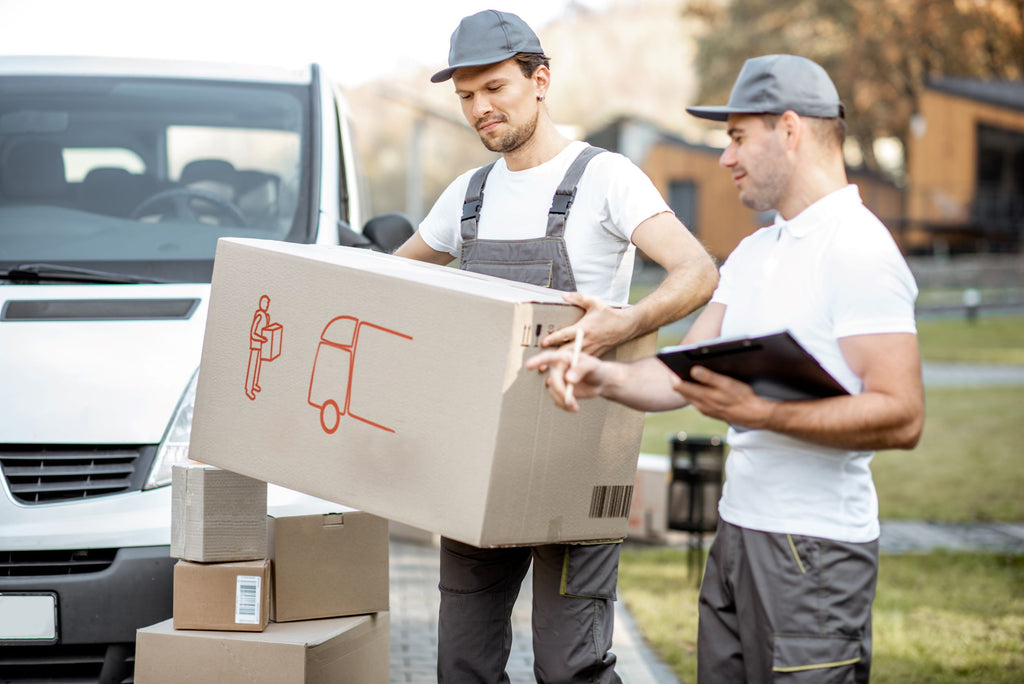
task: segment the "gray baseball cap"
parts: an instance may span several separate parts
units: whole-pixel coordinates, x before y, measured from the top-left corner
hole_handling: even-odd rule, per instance
[[[520,53],[544,54],[539,39],[530,27],[518,15],[494,10],[486,10],[463,18],[451,37],[448,67],[431,76],[431,82],[439,83],[450,79],[455,70],[462,67],[487,65],[500,63]]]
[[[822,67],[809,59],[795,55],[779,54],[748,59],[744,64],[732,89],[727,106],[686,107],[686,111],[696,117],[726,122],[730,114],[782,114],[789,109],[802,116],[825,118],[844,117],[845,111],[833,82]]]

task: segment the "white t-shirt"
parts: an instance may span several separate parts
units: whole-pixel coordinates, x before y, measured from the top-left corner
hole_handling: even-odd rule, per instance
[[[670,209],[649,178],[627,158],[617,153],[606,152],[597,155],[588,164],[577,186],[577,193],[566,224],[564,238],[578,291],[617,305],[627,304],[635,251],[631,240],[634,229],[645,220]],[[518,240],[544,237],[547,227],[549,210],[554,193],[569,167],[587,143],[577,141],[571,143],[552,159],[538,166],[521,171],[510,171],[502,158],[496,162],[486,181],[478,228],[478,238],[488,240]],[[421,236],[430,248],[460,257],[462,244],[460,220],[466,191],[474,169],[457,177],[442,194],[419,227]]]
[[[788,329],[851,394],[862,391],[862,382],[844,362],[837,339],[861,334],[917,332],[913,313],[918,286],[886,227],[862,204],[857,187],[850,185],[819,200],[788,222],[780,219],[743,240],[721,267],[720,282],[711,300],[727,306],[721,336],[754,335]],[[873,453],[826,448],[771,431],[730,429],[726,481],[719,509],[723,521],[761,531],[798,534],[864,543],[878,538],[877,499],[869,466]]]

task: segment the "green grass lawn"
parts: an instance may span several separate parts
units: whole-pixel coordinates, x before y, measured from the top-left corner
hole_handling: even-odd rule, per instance
[[[914,451],[885,451],[877,453],[871,465],[879,500],[880,516],[884,519],[915,519],[957,522],[1000,520],[1018,522],[1024,521],[1024,464],[1022,460],[1022,439],[1024,435],[1024,386],[926,390],[926,422],[921,441]]]
[[[921,441],[914,451],[885,451],[877,453],[872,464],[882,518],[951,521],[1024,521],[1024,466],[1020,455],[1024,438],[1024,387],[1020,386],[940,388],[926,390],[926,421]],[[1007,362],[1024,357],[1024,316],[1005,316],[980,319],[973,325],[961,318],[931,319],[918,322],[922,353],[926,360],[945,360],[959,354],[964,361],[977,362],[995,358]],[[695,435],[725,435],[726,424],[706,417],[691,408],[646,416],[641,452],[667,455],[671,436],[680,431]]]
[[[930,361],[944,361],[1024,364],[1024,316],[990,316],[982,315],[973,324],[960,317],[951,317],[919,319],[917,324],[922,357]]]
[[[879,499],[880,515],[883,519],[913,519],[958,522],[1001,520],[1019,522],[1024,520],[1024,427],[1024,386],[983,388],[945,388],[926,391],[926,422],[921,441],[914,451],[881,451],[873,458],[872,469]],[[670,436],[680,431],[693,435],[724,435],[727,427],[723,423],[706,418],[690,407],[681,410],[647,415],[641,449],[645,453],[668,454]]]
[[[872,682],[879,684],[1009,684],[1024,681],[1024,556],[938,552],[926,554],[882,555],[874,610]],[[619,573],[619,592],[649,643],[683,683],[696,681],[697,594],[694,579],[686,575],[686,550],[628,545],[623,550]]]
[[[874,612],[874,660],[873,683],[1014,683],[1024,681],[1024,555],[933,552],[932,554],[882,555]],[[998,520],[1024,522],[1024,469],[1021,444],[1024,433],[1024,386],[998,387],[935,388],[926,390],[926,424],[920,444],[914,451],[885,451],[877,453],[872,464],[882,519],[918,519],[955,522]],[[695,682],[697,621],[695,577],[688,577],[686,550],[626,544],[620,565],[618,590],[650,644],[683,682]],[[924,360],[982,363],[1024,363],[1024,316],[982,317],[973,324],[960,317],[918,320],[920,343]],[[726,426],[691,409],[647,415],[641,451],[667,455],[670,436],[680,431],[695,435],[724,435]]]

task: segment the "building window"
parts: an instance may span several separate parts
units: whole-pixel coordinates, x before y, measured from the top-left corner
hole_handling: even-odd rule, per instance
[[[973,209],[973,218],[988,231],[1013,231],[1024,218],[1024,133],[980,125],[978,129],[978,146],[976,172],[976,193]]]

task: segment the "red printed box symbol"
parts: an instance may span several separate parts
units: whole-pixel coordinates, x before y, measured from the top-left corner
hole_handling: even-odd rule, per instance
[[[261,351],[262,360],[272,361],[280,356],[283,331],[283,326],[279,323],[274,323],[262,329],[263,336],[267,338],[267,342],[263,344]]]

